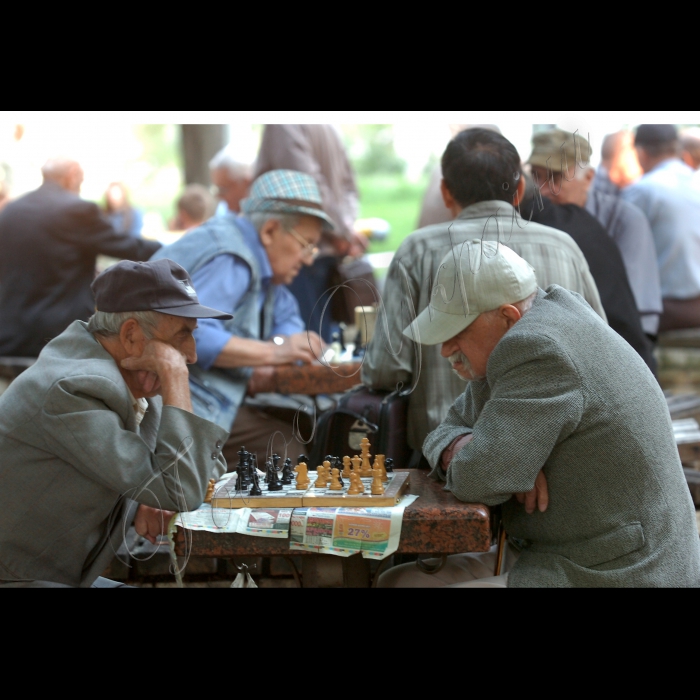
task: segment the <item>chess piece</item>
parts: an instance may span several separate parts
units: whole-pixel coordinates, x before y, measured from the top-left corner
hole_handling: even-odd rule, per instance
[[[375,459],[376,468],[380,469],[382,473],[382,481],[388,481],[387,471],[385,466],[385,462],[386,458],[385,455],[377,455]]]
[[[352,463],[349,457],[345,456],[343,459],[343,463],[344,467],[342,474],[344,478],[350,478],[352,473]]]
[[[211,479],[208,484],[208,486],[205,497],[204,502],[210,504],[212,501],[214,494],[216,485],[216,481],[213,479]]]
[[[283,487],[282,483],[279,478],[279,475],[275,468],[273,460],[268,460],[267,463],[268,485],[268,492],[275,492],[282,491]]]
[[[375,469],[377,470],[373,470],[373,480],[371,486],[371,495],[383,495],[385,491],[382,480],[382,474],[380,469]]]
[[[250,480],[249,471],[251,454],[243,446],[238,453],[239,461],[236,469],[237,479],[236,485],[238,490],[245,491],[250,484]]]
[[[324,466],[319,466],[317,469],[317,479],[313,487],[315,489],[321,489],[325,490],[327,483],[326,471]]]
[[[353,470],[359,477],[361,473],[361,459],[360,457],[356,455],[351,460],[353,466]]]
[[[257,496],[262,496],[263,492],[260,486],[258,473],[257,468],[254,468],[252,472],[252,483],[250,489],[249,495],[252,497]]]
[[[324,471],[326,482],[326,486],[327,486],[331,479],[331,472],[333,467],[330,461],[326,459],[323,463]]]
[[[342,460],[338,457],[334,457],[332,463],[334,468],[338,470],[339,474],[339,481],[343,489],[345,486],[342,473],[343,469]]]
[[[302,463],[307,464],[308,464],[308,457],[305,455],[301,455],[298,457],[297,464],[298,465]]]
[[[369,439],[365,437],[361,442],[361,460],[362,458],[361,476],[366,477],[370,477],[372,470],[370,459],[370,443]]]
[[[331,474],[331,481],[330,485],[329,490],[334,491],[343,491],[343,486],[340,481],[339,476],[340,472],[337,468],[333,468]]]
[[[308,475],[308,466],[306,463],[302,462],[295,467],[295,472],[297,472],[296,483],[296,490],[305,491],[310,486],[310,481]]]
[[[385,460],[385,469],[387,473],[393,473],[394,469],[394,460],[391,458],[389,458]]]
[[[277,454],[273,454],[272,458],[275,471],[279,474],[279,463],[281,459],[281,457]]]
[[[282,485],[291,485],[293,480],[293,468],[291,459],[287,458],[285,461],[282,474]]]
[[[363,493],[363,487],[359,475],[353,472],[350,477],[350,486],[348,491],[348,495],[358,495]]]

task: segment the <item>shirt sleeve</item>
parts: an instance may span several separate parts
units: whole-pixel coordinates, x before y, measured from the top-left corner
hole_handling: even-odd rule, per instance
[[[282,285],[277,287],[275,291],[274,314],[272,331],[272,335],[292,335],[306,331],[306,325],[301,317],[298,301],[287,287]]]
[[[251,280],[251,272],[249,266],[241,259],[228,253],[216,257],[197,271],[191,278],[201,304],[224,312],[233,314],[247,291]],[[200,319],[194,334],[197,346],[198,366],[205,370],[210,369],[232,336],[231,332],[227,330],[222,320],[214,319]]]

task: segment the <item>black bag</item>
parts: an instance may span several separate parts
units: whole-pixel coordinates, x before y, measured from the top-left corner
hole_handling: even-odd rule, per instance
[[[335,292],[331,302],[332,316],[336,322],[351,325],[355,324],[355,308],[359,306],[373,306],[379,303],[379,295],[373,267],[365,256],[361,258],[340,260],[331,273],[328,282],[329,288],[342,287]]]
[[[380,391],[361,386],[344,394],[335,407],[325,412],[319,417],[309,465],[312,470],[321,463],[327,454],[338,457],[353,456],[361,452],[360,442],[365,436],[371,441],[371,455],[382,454],[394,460],[394,468],[407,468],[412,453],[407,443],[407,419],[408,393]]]

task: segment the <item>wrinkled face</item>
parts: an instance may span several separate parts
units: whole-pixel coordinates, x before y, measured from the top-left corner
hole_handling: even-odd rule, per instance
[[[240,213],[240,201],[248,197],[251,183],[249,179],[233,179],[229,173],[225,170],[220,169],[212,171],[211,176],[212,185],[217,189],[217,196],[227,204],[230,211],[236,213]]]
[[[455,373],[466,381],[485,379],[488,361],[492,352],[509,327],[506,321],[497,315],[487,313],[481,315],[466,329],[442,345],[441,355],[450,362]]]
[[[197,326],[197,320],[162,314],[163,317],[150,339],[140,326],[133,336],[133,343],[127,350],[128,356],[141,357],[147,345],[155,340],[168,344],[174,348],[184,357],[187,364],[193,364],[197,361],[196,344],[193,333]],[[160,393],[161,385],[160,379],[154,373],[140,371],[131,373],[133,382],[128,382],[135,398],[152,398]]]
[[[557,204],[574,204],[582,207],[586,204],[588,193],[594,174],[593,169],[587,169],[583,174],[577,165],[570,168],[568,174],[564,172],[553,172],[539,166],[531,166],[530,168],[533,179],[540,189],[542,196]]]
[[[289,284],[294,280],[301,270],[303,265],[311,265],[315,257],[315,250],[321,238],[322,228],[321,220],[312,216],[302,216],[300,222],[291,230],[285,229],[280,222],[273,219],[269,220],[263,227],[260,234],[262,243],[266,249],[273,272],[273,283],[278,284]]]

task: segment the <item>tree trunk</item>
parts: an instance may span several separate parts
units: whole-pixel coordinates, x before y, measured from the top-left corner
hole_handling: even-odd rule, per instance
[[[209,161],[228,143],[228,125],[215,125],[183,124],[181,127],[183,156],[184,156],[185,183],[189,185],[196,183],[206,186],[210,186]]]

